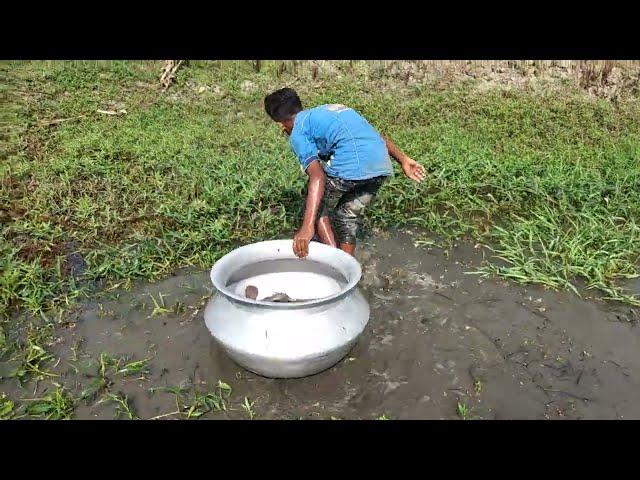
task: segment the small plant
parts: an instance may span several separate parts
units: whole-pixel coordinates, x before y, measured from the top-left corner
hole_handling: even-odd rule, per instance
[[[219,391],[219,395],[223,398],[226,393],[227,398],[231,395],[232,389],[229,385],[224,382],[220,380],[218,380],[217,387]]]
[[[246,412],[251,420],[253,420],[255,415],[255,410],[254,412],[253,408],[255,401],[251,403],[247,397],[245,397],[243,403],[242,402],[242,407]]]
[[[479,380],[475,380],[474,383],[474,389],[477,395],[480,395],[483,389],[483,383]]]
[[[109,389],[114,384],[113,377],[120,375],[127,377],[136,374],[143,374],[148,372],[148,362],[151,358],[125,363],[124,358],[117,358],[106,352],[101,352],[97,375],[90,384],[81,392],[80,399],[88,401],[93,401],[98,396],[103,393],[110,394]]]
[[[472,412],[472,408],[468,407],[466,404],[458,402],[457,405],[457,413],[459,417],[463,420],[468,420],[470,417]]]
[[[116,406],[115,410],[115,414],[116,418],[124,417],[130,420],[135,420],[140,418],[135,414],[131,405],[130,404],[127,396],[123,396],[121,393],[115,394],[111,393],[107,393],[99,403],[113,402]]]
[[[119,364],[121,360],[119,358],[118,365],[117,374],[121,374],[125,376],[128,376],[136,374],[144,374],[149,372],[148,363],[151,358],[141,360],[137,361],[133,361],[125,364],[122,368],[119,368]]]
[[[185,312],[186,311],[186,307],[184,303],[180,301],[176,301],[173,307],[172,311],[176,314],[178,315]]]
[[[227,410],[223,398],[215,393],[205,393],[195,392],[193,401],[191,405],[185,405],[182,410],[186,410],[186,419],[197,418],[208,412],[213,411],[217,412]]]
[[[151,298],[154,305],[154,308],[150,316],[152,317],[163,314],[172,312],[172,309],[166,307],[164,301],[164,297],[160,291],[159,293],[159,301],[156,301],[155,297],[151,294],[148,294]]]
[[[148,373],[148,363],[151,358],[152,357],[141,360],[126,362],[125,357],[115,357],[104,351],[100,356],[100,363],[99,376],[103,378],[109,374],[114,375],[121,375],[128,376],[141,373]]]
[[[73,398],[60,387],[57,387],[56,390],[42,398],[32,399],[33,403],[29,404],[26,410],[28,415],[53,420],[67,420],[72,418],[74,411],[74,405]]]
[[[0,420],[4,420],[11,419],[14,415],[14,409],[15,407],[14,402],[7,398],[6,393],[0,393]]]
[[[168,387],[160,389],[174,394],[176,401],[176,411],[165,414],[154,418],[159,418],[174,415],[182,415],[187,419],[198,418],[211,411],[218,412],[227,410],[225,398],[228,399],[232,391],[231,387],[223,381],[219,380],[216,387],[216,392],[201,392],[195,391],[192,396],[188,395],[188,390],[180,387]]]
[[[56,377],[57,375],[45,370],[45,364],[53,360],[56,357],[45,349],[44,346],[49,340],[51,335],[51,326],[47,325],[42,327],[38,327],[30,325],[27,332],[26,344],[22,345],[17,345],[16,354],[13,359],[20,359],[20,365],[9,376],[16,377],[20,384],[33,377],[40,381],[46,377]]]
[[[389,419],[386,415],[386,413],[384,413],[378,417],[377,416],[377,420],[389,420]]]

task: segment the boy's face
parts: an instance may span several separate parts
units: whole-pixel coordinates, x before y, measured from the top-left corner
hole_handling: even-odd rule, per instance
[[[291,119],[289,120],[284,121],[280,122],[277,122],[287,136],[290,136],[293,128],[293,120]]]

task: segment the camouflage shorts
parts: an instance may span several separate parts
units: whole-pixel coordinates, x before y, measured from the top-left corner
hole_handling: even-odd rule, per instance
[[[329,216],[338,242],[343,243],[355,244],[358,231],[362,223],[362,218],[365,207],[373,201],[382,185],[387,178],[386,175],[370,179],[353,181],[330,177],[326,177],[325,191],[318,218]]]

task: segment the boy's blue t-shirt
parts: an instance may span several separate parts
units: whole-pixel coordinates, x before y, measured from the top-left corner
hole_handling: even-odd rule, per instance
[[[340,105],[331,104],[320,106],[299,112],[295,118],[290,140],[291,147],[298,158],[302,167],[305,171],[314,160],[323,160],[323,166],[327,175],[347,180],[362,180],[382,176],[391,176],[393,171],[386,144],[378,132],[360,115],[353,109]]]

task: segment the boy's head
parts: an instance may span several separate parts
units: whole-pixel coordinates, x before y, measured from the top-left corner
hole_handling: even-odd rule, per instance
[[[303,110],[301,101],[297,93],[292,88],[282,88],[266,96],[264,100],[266,113],[275,121],[281,125],[287,134],[291,134],[293,126],[293,121],[297,113]]]

